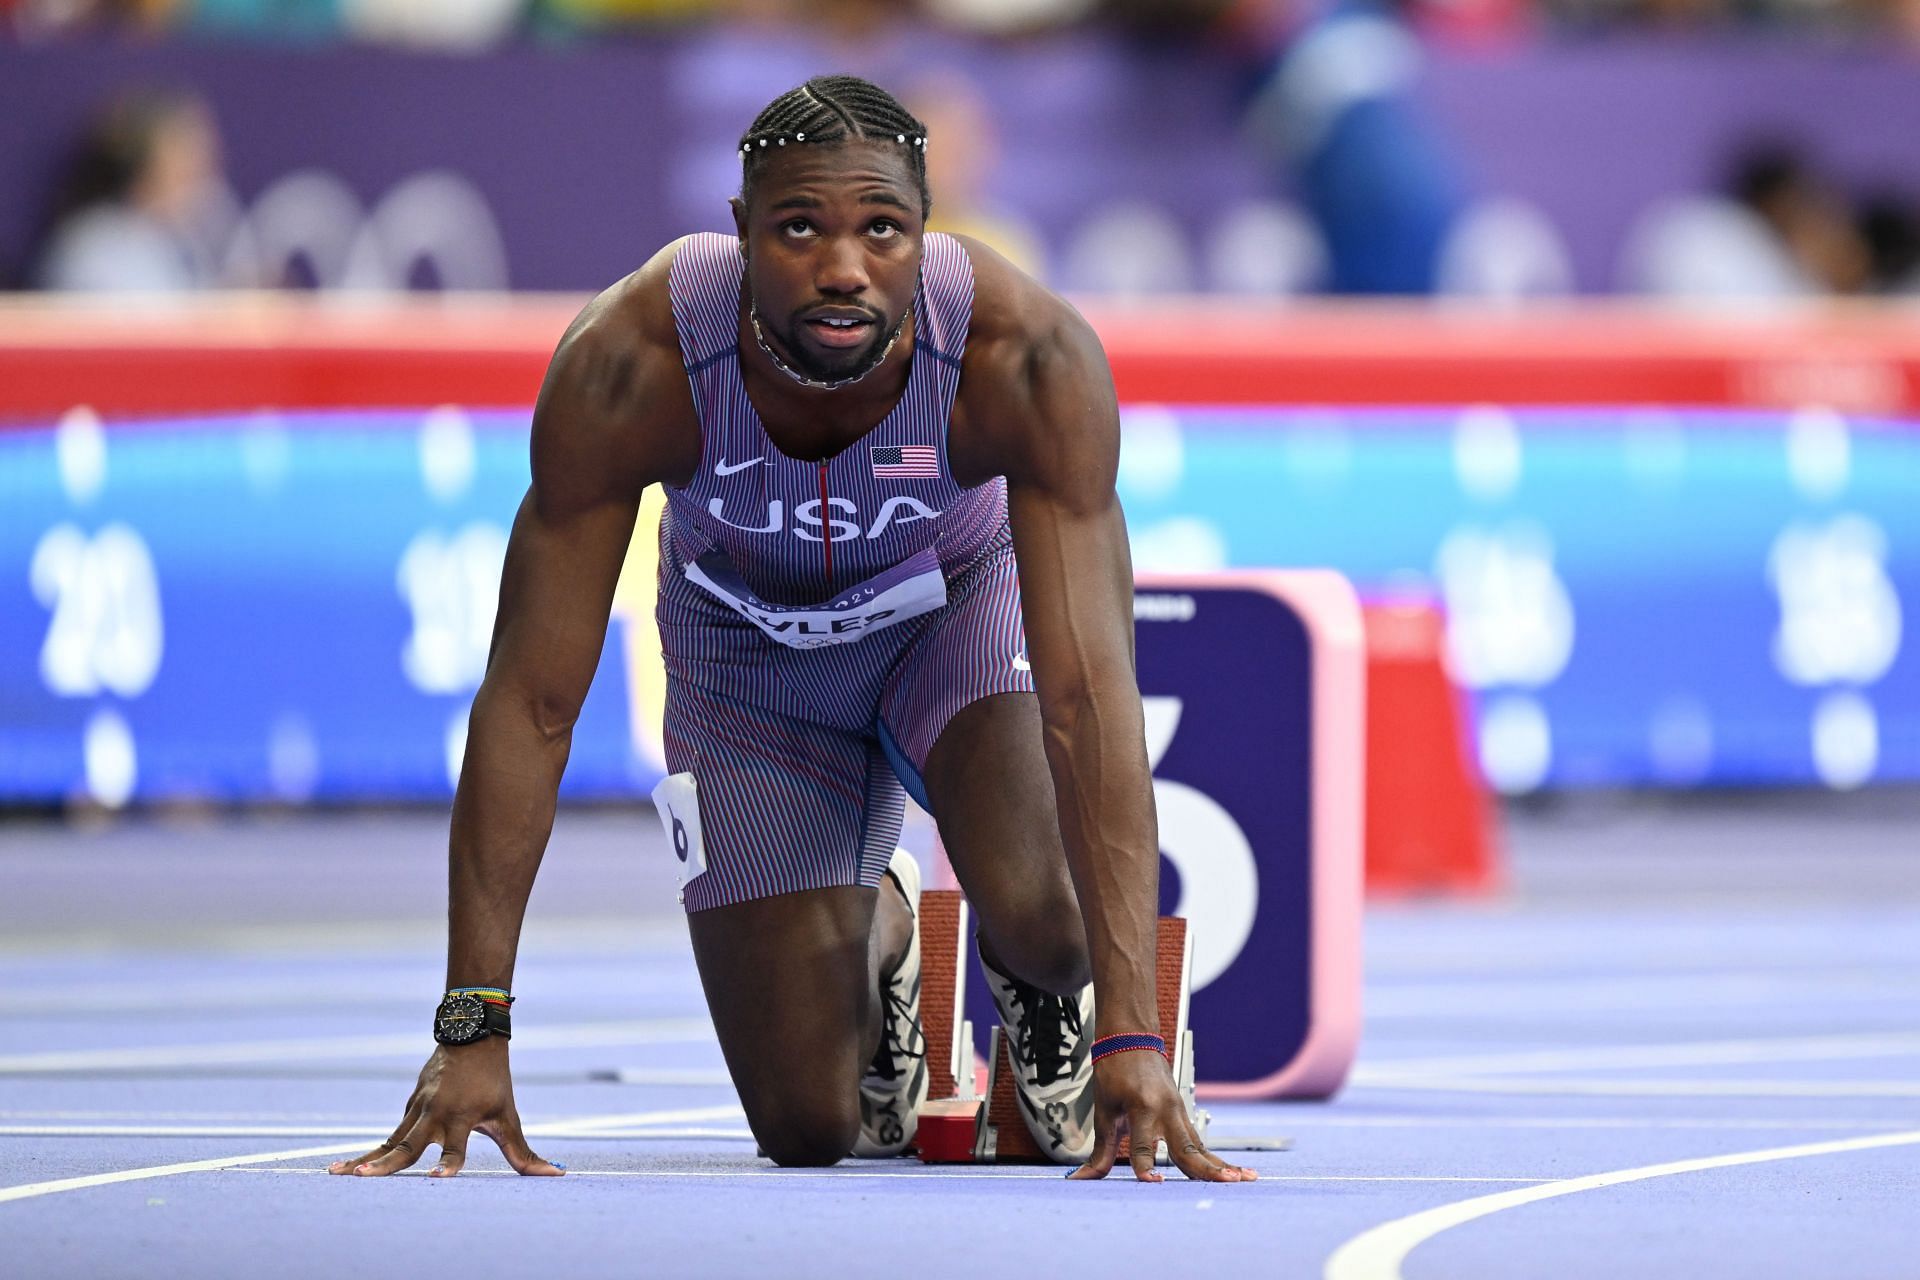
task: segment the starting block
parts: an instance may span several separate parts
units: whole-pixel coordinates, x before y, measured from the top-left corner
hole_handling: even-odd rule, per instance
[[[922,1160],[929,1163],[991,1162],[1010,1163],[1054,1163],[1032,1139],[1020,1114],[1010,1047],[997,1024],[992,1030],[985,1096],[977,1096],[972,1072],[960,1070],[963,1052],[970,1061],[971,1034],[963,1020],[964,1037],[952,1039],[954,1072],[945,1079],[933,1068],[932,1053],[949,1043],[954,1021],[963,1009],[960,983],[937,978],[930,957],[936,950],[942,957],[951,954],[942,931],[947,920],[959,921],[959,943],[964,946],[965,903],[958,891],[936,890],[923,894],[923,904],[936,897],[941,900],[931,908],[924,904],[921,917],[923,966],[921,1013],[930,1057],[930,1096],[921,1112],[916,1148]],[[1184,918],[1160,917],[1157,934],[1157,1000],[1161,1029],[1171,1047],[1176,1082],[1195,1127],[1204,1138],[1208,1116],[1194,1105],[1193,1037],[1189,1022],[1193,942]],[[955,1008],[946,1008],[947,992],[953,992]],[[1162,1142],[1156,1158],[1166,1159]],[[957,910],[943,899],[958,899]],[[1120,1159],[1128,1158],[1124,1139]]]
[[[961,891],[950,889],[927,889],[922,892],[918,909],[921,944],[921,1021],[926,1044],[930,1102],[977,1098],[976,1077],[973,1062],[971,1022],[965,1018],[965,985],[967,972],[969,907]]]

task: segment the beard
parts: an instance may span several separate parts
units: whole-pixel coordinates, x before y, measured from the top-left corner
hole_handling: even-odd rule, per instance
[[[816,307],[797,312],[783,325],[775,325],[760,319],[759,324],[773,344],[762,342],[776,362],[787,367],[789,372],[815,382],[847,382],[863,377],[883,362],[903,330],[910,308],[890,327],[878,312],[866,311],[869,332],[865,341],[846,348],[829,347],[811,340],[806,318]]]

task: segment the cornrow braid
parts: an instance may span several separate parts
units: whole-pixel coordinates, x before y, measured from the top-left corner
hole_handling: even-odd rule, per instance
[[[750,203],[755,180],[768,157],[791,145],[840,145],[853,140],[891,141],[903,147],[920,192],[923,218],[931,206],[925,163],[926,129],[899,101],[881,87],[853,75],[818,76],[772,100],[740,138],[739,151],[743,165],[741,198]]]

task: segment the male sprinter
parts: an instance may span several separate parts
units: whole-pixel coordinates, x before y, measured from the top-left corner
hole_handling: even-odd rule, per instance
[[[928,1087],[918,1009],[917,871],[894,851],[908,788],[935,817],[952,863],[981,920],[980,949],[1013,1044],[1029,1130],[1079,1177],[1104,1177],[1129,1132],[1135,1176],[1152,1181],[1157,1138],[1187,1177],[1232,1182],[1255,1176],[1207,1153],[1190,1124],[1167,1063],[1159,1049],[1155,992],[1158,853],[1141,708],[1132,670],[1131,569],[1115,484],[1119,430],[1112,382],[1096,337],[1074,311],[981,245],[928,232],[923,126],[881,89],[852,77],[823,77],[777,98],[743,135],[735,236],[688,236],[592,301],[559,344],[533,417],[532,485],[514,521],[489,668],[475,701],[451,833],[449,990],[436,1019],[436,1048],[390,1141],[333,1171],[388,1175],[440,1144],[439,1177],[458,1173],[471,1132],[489,1135],[521,1174],[557,1173],[524,1140],[508,1075],[508,993],[525,906],[549,834],[571,732],[600,655],[616,581],[646,485],[665,484],[658,616],[667,671],[667,778],[655,795],[681,860],[692,944],[726,1061],[760,1148],[783,1166],[905,1151]]]

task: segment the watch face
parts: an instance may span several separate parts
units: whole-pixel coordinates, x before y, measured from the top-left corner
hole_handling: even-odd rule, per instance
[[[464,1044],[481,1037],[486,1031],[485,1005],[473,995],[449,996],[442,1003],[437,1013],[435,1023],[436,1037],[446,1044]]]

